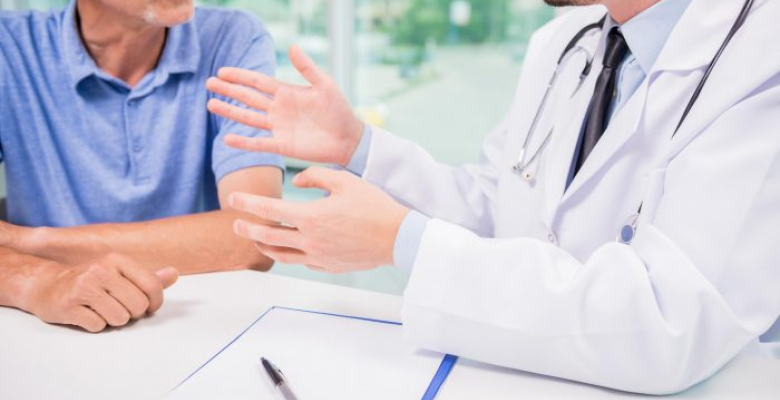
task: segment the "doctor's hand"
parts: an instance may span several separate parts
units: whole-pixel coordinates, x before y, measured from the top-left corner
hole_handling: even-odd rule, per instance
[[[120,256],[108,256],[98,261],[84,266],[47,265],[38,270],[27,297],[26,303],[22,308],[48,323],[78,326],[92,333],[100,332],[108,326],[118,327],[157,311],[163,304],[163,290],[176,282],[179,273],[173,268],[165,268],[154,273],[147,271],[130,260]]]
[[[270,226],[253,224],[244,220],[236,221],[234,228],[237,234],[255,241],[259,249],[267,256],[278,262],[288,264],[303,264],[317,270],[335,273],[372,269],[379,266],[393,264],[393,249],[399,228],[409,210],[396,202],[381,190],[349,173],[317,167],[312,167],[296,176],[293,181],[296,186],[304,188],[318,188],[331,192],[328,197],[309,203],[294,203],[272,198],[236,193],[231,196],[230,203],[233,208],[255,215],[263,219],[278,222],[282,226]]]
[[[312,86],[300,86],[285,84],[273,78],[256,72],[234,68],[223,68],[219,70],[218,77],[209,79],[207,83],[208,90],[244,104],[251,109],[234,106],[216,98],[209,101],[208,108],[213,113],[245,125],[273,132],[273,138],[248,138],[236,135],[228,135],[225,140],[229,146],[245,150],[272,153],[313,162],[334,164],[347,166],[362,137],[363,125],[354,115],[348,102],[331,77],[326,74],[297,46],[292,46],[289,54],[292,64]]]

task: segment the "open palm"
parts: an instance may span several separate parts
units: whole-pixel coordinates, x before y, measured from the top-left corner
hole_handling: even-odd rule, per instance
[[[295,45],[290,51],[290,58],[296,68],[312,86],[301,86],[285,84],[269,76],[252,71],[235,68],[221,68],[217,77],[208,80],[207,89],[250,107],[246,108],[233,105],[219,99],[212,99],[207,106],[211,112],[242,124],[272,132],[272,138],[248,138],[231,134],[225,139],[229,146],[251,151],[268,152],[312,162],[347,165],[362,135],[363,125],[354,115],[349,104],[331,77],[321,71],[311,59]]]

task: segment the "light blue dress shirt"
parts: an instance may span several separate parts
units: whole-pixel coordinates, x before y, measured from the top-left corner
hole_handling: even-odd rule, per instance
[[[674,28],[692,0],[663,0],[625,23],[619,27],[628,44],[630,51],[618,71],[616,96],[611,106],[609,120],[614,117],[637,90],[650,72]],[[405,271],[411,271],[417,256],[420,243],[429,219],[413,209],[404,220],[399,230],[394,247],[394,264]],[[346,170],[361,176],[366,166],[372,133],[370,127],[366,126],[362,139]],[[608,31],[618,24],[609,17],[604,29]]]
[[[205,81],[223,66],[238,66],[269,74],[274,74],[276,56],[273,41],[258,18],[245,12],[223,9],[197,9],[192,21],[169,29],[164,49],[157,66],[133,88],[100,70],[86,50],[77,28],[75,0],[64,10],[44,12],[0,12],[0,161],[5,162],[8,192],[7,203],[9,221],[18,225],[62,227],[95,223],[141,221],[218,209],[217,182],[223,177],[240,169],[257,166],[283,167],[283,159],[274,155],[244,152],[224,146],[224,134],[234,132],[249,136],[270,135],[207,113],[206,103],[212,96],[205,88]]]

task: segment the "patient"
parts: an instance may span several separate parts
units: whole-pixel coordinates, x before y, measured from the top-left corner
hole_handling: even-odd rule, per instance
[[[280,197],[284,162],[277,156],[236,151],[223,145],[222,136],[235,132],[251,136],[266,135],[207,113],[208,92],[204,88],[206,79],[223,66],[238,66],[272,75],[275,67],[274,43],[259,20],[240,11],[194,8],[192,0],[74,0],[63,12],[0,12],[0,161],[5,163],[8,189],[7,222],[0,223],[0,306],[15,307],[36,315],[46,322],[78,326],[95,333],[109,326],[120,326],[157,310],[162,303],[164,288],[175,282],[178,274],[249,268],[267,271],[273,262],[255,251],[252,243],[232,235],[233,212],[224,207],[229,194],[236,191]]]

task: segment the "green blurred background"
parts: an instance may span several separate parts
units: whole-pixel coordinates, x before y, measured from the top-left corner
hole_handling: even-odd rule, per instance
[[[277,44],[278,76],[285,81],[301,82],[286,56],[286,49],[293,43],[300,45],[323,67],[335,73],[348,94],[358,114],[366,121],[418,142],[444,163],[455,164],[477,161],[482,140],[509,108],[529,37],[536,29],[554,17],[554,10],[539,0],[198,0],[198,6],[232,7],[255,12],[266,24]],[[277,265],[271,273],[298,277],[394,294],[403,293],[408,276],[394,268],[388,267],[368,272],[333,276],[309,271],[301,266]],[[65,7],[67,0],[0,0],[0,7],[6,9],[45,9]],[[320,193],[299,190],[286,186],[286,198],[303,201],[316,198]],[[289,159],[290,175],[307,165]],[[4,179],[0,178],[0,194],[5,192]]]

